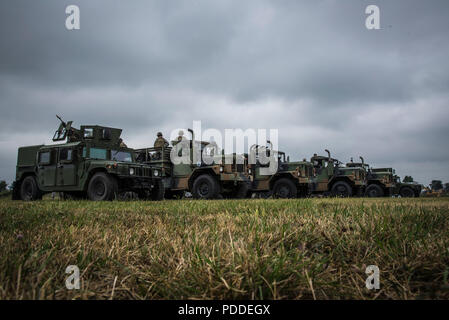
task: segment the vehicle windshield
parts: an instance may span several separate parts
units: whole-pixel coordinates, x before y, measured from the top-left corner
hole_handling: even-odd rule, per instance
[[[111,150],[111,160],[123,162],[132,162],[132,157],[130,152],[120,151],[115,150]]]
[[[106,149],[96,148],[90,148],[90,153],[89,157],[93,159],[107,160],[107,156]]]

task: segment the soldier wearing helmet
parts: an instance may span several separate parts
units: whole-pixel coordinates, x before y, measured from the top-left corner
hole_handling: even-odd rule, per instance
[[[158,132],[157,134],[157,138],[154,143],[154,147],[157,148],[168,147],[169,145],[168,141],[164,138],[161,132]]]

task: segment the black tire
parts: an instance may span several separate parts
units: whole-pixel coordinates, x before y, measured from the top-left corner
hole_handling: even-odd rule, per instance
[[[110,201],[115,199],[118,194],[118,187],[117,180],[113,177],[105,173],[101,172],[95,174],[90,180],[88,185],[87,194],[89,199],[93,201]]]
[[[384,196],[384,192],[382,188],[378,185],[376,184],[372,184],[368,186],[365,192],[365,197],[382,197]]]
[[[204,174],[195,179],[195,180],[193,184],[193,188],[192,193],[194,198],[197,199],[211,199],[216,198],[219,192],[219,186],[217,182],[212,176],[207,174]]]
[[[159,179],[155,181],[155,184],[152,190],[151,191],[151,196],[150,194],[151,200],[157,201],[164,200],[165,188],[162,181],[162,180]]]
[[[415,197],[415,194],[412,188],[406,186],[401,188],[399,193],[401,197],[406,197],[408,198]]]
[[[28,176],[26,177],[25,177],[20,186],[20,199],[24,200],[25,201],[32,201],[42,199],[42,195],[41,191],[40,191],[35,177],[33,176]]]
[[[272,190],[272,194],[273,198],[296,198],[297,196],[297,188],[294,182],[289,179],[285,178],[282,178],[275,182]]]
[[[343,181],[338,181],[332,186],[331,191],[331,192],[333,196],[342,197],[348,197],[352,196],[352,187],[347,183]]]

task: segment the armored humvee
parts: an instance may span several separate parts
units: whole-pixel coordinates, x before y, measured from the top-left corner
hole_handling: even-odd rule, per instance
[[[59,144],[19,147],[16,171],[16,179],[13,185],[13,199],[32,200],[41,199],[43,194],[53,192],[61,192],[74,198],[87,197],[92,200],[112,200],[122,193],[129,191],[135,192],[142,198],[162,199],[164,192],[159,170],[151,166],[135,162],[133,150],[124,146],[120,140],[121,129],[92,125],[84,125],[77,129],[72,126],[72,120],[66,123],[58,117],[62,122],[53,137],[53,142],[64,142]]]
[[[255,164],[250,164],[249,169],[251,176],[251,193],[262,194],[276,198],[290,198],[305,197],[311,194],[315,189],[313,167],[311,163],[306,161],[290,161],[283,151],[274,151],[269,147],[254,145],[250,147],[250,152],[266,152],[266,156],[269,157],[271,152],[275,153],[277,157],[277,169],[276,173],[267,175],[262,175],[260,170],[269,166],[268,164],[263,164],[256,158]],[[268,145],[272,144],[268,140]]]
[[[320,193],[320,194],[337,196],[348,197],[355,195],[358,196],[363,195],[367,184],[365,170],[361,167],[353,166],[355,167],[348,167],[342,166],[342,164],[339,160],[332,158],[329,151],[325,150],[328,154],[328,156],[319,156],[315,154],[311,159],[311,162],[314,168],[316,176],[315,180],[316,184],[315,193]]]
[[[172,141],[173,147],[153,147],[137,149],[135,151],[137,161],[144,164],[150,164],[160,168],[166,193],[166,198],[181,197],[186,191],[191,193],[195,199],[234,198],[241,198],[246,197],[249,189],[250,181],[250,176],[248,170],[247,158],[242,155],[230,154],[228,155],[216,153],[217,148],[213,143],[202,141],[196,141],[193,130],[189,129],[191,136],[190,140],[186,139],[181,142],[177,141]],[[201,156],[196,162],[194,158],[194,150],[198,150],[202,154],[208,154],[211,160],[207,164]],[[175,155],[184,156],[186,161],[179,163],[172,161]],[[240,161],[236,160],[240,157]]]

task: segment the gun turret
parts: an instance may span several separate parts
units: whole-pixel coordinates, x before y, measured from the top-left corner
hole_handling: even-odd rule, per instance
[[[68,130],[67,131],[68,124],[62,120],[62,118],[58,115],[55,116],[61,121],[59,122],[61,122],[53,137],[53,141],[63,141],[66,139]],[[70,123],[71,125],[71,122]]]
[[[79,139],[81,139],[81,135],[78,129],[72,128],[72,125],[73,121],[71,121],[65,122],[59,115],[55,115],[60,121],[61,122],[53,137],[53,141],[63,141],[67,138],[68,138],[68,142],[75,141]]]

